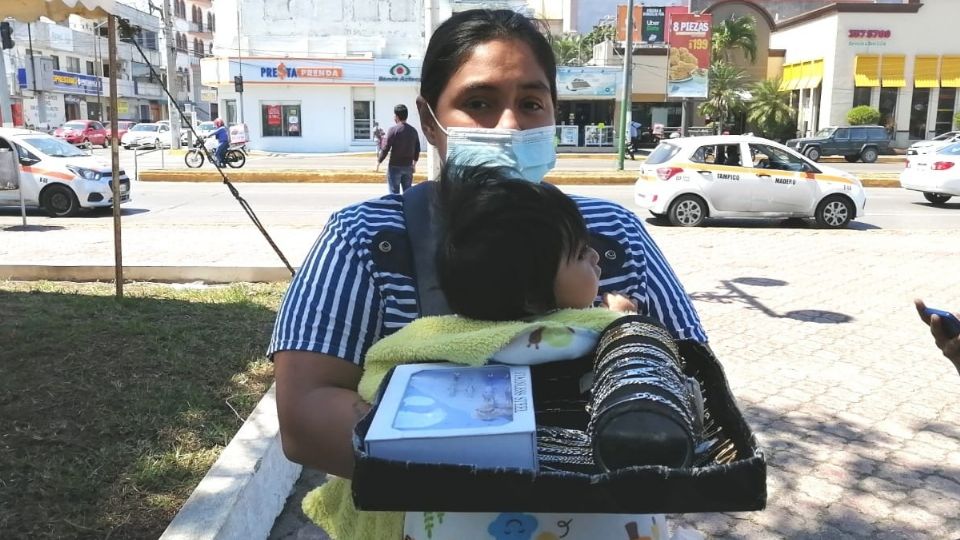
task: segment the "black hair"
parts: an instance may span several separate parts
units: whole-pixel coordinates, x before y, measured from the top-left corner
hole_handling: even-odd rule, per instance
[[[408,117],[408,109],[404,104],[399,104],[394,107],[394,113],[400,121],[406,121]]]
[[[422,64],[420,95],[435,111],[440,96],[452,76],[462,65],[475,46],[498,39],[509,39],[521,41],[530,47],[536,60],[546,75],[554,104],[557,100],[555,56],[538,23],[519,13],[509,10],[474,9],[456,13],[437,27],[430,39]]]
[[[560,263],[577,256],[587,243],[588,235],[585,223],[576,204],[554,186],[524,181],[514,169],[500,167],[446,165],[439,195],[445,229],[438,247],[436,260],[439,284],[453,312],[473,319],[503,321],[521,319],[557,308],[554,285]]]

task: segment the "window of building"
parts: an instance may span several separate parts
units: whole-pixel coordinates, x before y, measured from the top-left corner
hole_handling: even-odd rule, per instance
[[[70,57],[66,57],[67,63],[67,71],[75,73],[80,73],[80,59],[76,57]]]
[[[105,62],[103,63],[102,64],[102,71],[103,77],[105,77],[109,78],[110,76],[110,68],[109,63]]]
[[[86,74],[91,75],[95,75],[94,66],[94,62],[92,61],[87,61],[85,62],[86,66]]]
[[[237,113],[237,105],[236,100],[224,100],[223,104],[225,112],[224,117],[225,122],[229,125],[234,124],[238,122]]]
[[[208,11],[207,14],[207,24],[208,28],[211,32],[215,31],[215,17],[212,11]]]
[[[911,139],[926,139],[927,127],[928,110],[930,99],[930,88],[914,88],[911,103],[909,126],[909,135]]]
[[[302,136],[301,125],[301,106],[299,101],[284,101],[280,102],[261,102],[261,114],[262,136],[266,137],[279,136],[292,136],[297,137]]]
[[[881,114],[880,125],[885,126],[892,136],[896,130],[895,120],[896,116],[896,109],[899,91],[899,88],[891,87],[880,89],[879,110]]]
[[[353,140],[370,140],[372,131],[373,111],[375,110],[374,101],[360,100],[353,101]]]
[[[59,58],[57,55],[51,55],[51,57],[53,69],[58,70],[60,69],[60,65]]]
[[[957,98],[957,88],[940,88],[937,104],[935,131],[938,136],[952,129],[953,119]]]
[[[872,92],[872,87],[857,87],[854,89],[853,100],[853,107],[862,106],[869,106],[871,102]]]

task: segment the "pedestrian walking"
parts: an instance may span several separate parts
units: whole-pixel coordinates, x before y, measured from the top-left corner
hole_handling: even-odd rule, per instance
[[[377,169],[387,156],[390,156],[387,169],[387,180],[390,194],[399,194],[411,187],[413,176],[420,152],[419,132],[407,123],[408,111],[406,105],[400,104],[394,108],[395,119],[395,125],[390,128],[379,151]]]
[[[374,122],[373,127],[372,137],[376,144],[377,152],[379,153],[383,146],[383,140],[385,135],[385,131],[380,127],[378,122]]]
[[[635,160],[635,152],[639,149],[642,124],[632,119],[629,125],[630,147],[630,151],[629,151],[631,160]]]

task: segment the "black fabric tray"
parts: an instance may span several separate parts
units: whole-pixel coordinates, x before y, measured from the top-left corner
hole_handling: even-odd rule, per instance
[[[766,462],[753,434],[736,405],[722,368],[708,346],[690,341],[680,341],[679,346],[687,374],[700,381],[706,404],[706,433],[721,440],[715,456],[705,466],[674,469],[658,466],[630,468],[602,474],[542,471],[533,472],[510,469],[482,469],[471,466],[398,462],[370,457],[366,454],[362,443],[377,408],[376,404],[355,428],[353,440],[356,462],[352,485],[354,502],[358,509],[373,511],[533,512],[596,513],[683,513],[762,510],[766,502]],[[380,395],[392,375],[391,370],[381,384]],[[534,374],[534,400],[538,398]]]

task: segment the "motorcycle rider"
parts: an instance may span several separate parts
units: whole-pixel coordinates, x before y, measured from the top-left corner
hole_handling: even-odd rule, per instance
[[[226,166],[225,157],[229,144],[229,138],[228,131],[224,124],[223,118],[217,118],[213,121],[217,129],[212,132],[206,138],[215,137],[219,143],[215,153],[218,165],[221,169]]]

